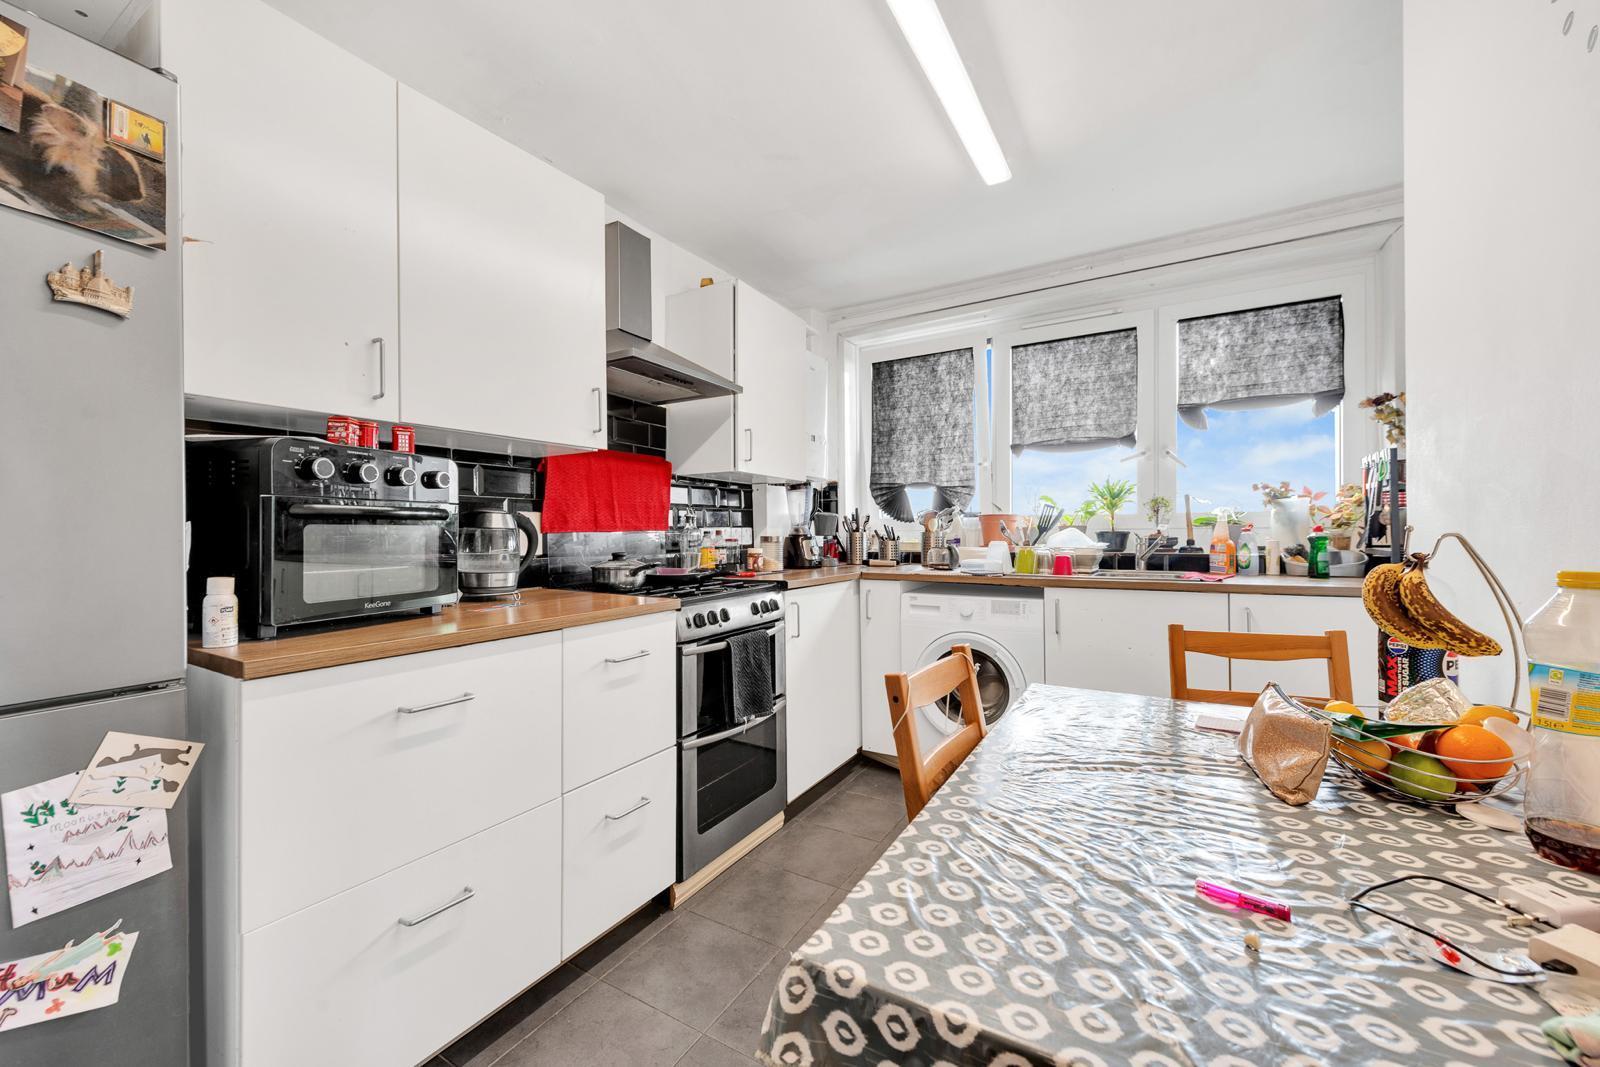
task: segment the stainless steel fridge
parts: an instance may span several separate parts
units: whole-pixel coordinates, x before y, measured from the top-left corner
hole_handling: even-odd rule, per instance
[[[180,738],[184,736],[185,627],[183,598],[182,383],[177,84],[0,0],[0,14],[28,29],[27,67],[73,83],[59,110],[46,115],[60,137],[50,150],[62,154],[25,183],[16,140],[0,149],[0,539],[0,793],[85,768],[107,730]],[[187,790],[169,815],[171,870],[14,929],[8,900],[0,899],[0,962],[54,950],[122,921],[121,930],[139,933],[115,1005],[10,1031],[0,1028],[0,1065],[107,1063],[169,1067],[188,1063]],[[98,177],[83,162],[97,147],[92,98],[83,89],[165,122],[165,251],[142,246],[22,209],[29,206],[130,221],[129,212],[96,196],[95,182],[143,181],[150,196],[158,173],[120,149],[97,155]],[[47,273],[91,263],[98,250],[106,277],[135,291],[132,316],[125,319],[88,305],[53,301]],[[21,113],[24,123],[40,117],[38,96]],[[20,136],[0,127],[0,140]]]

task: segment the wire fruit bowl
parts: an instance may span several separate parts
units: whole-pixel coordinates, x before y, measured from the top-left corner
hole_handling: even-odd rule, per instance
[[[1329,753],[1338,764],[1368,787],[1405,802],[1445,808],[1504,795],[1519,786],[1527,768],[1528,758],[1512,756],[1492,759],[1443,758],[1425,748],[1427,735],[1443,733],[1459,724],[1404,724],[1381,722],[1371,725],[1352,725],[1347,719],[1301,704],[1307,712],[1329,723],[1333,733]],[[1403,737],[1417,737],[1415,748],[1396,741]]]

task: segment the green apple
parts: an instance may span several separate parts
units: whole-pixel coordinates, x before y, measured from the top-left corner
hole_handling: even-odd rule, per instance
[[[1441,762],[1430,755],[1414,750],[1402,750],[1395,753],[1389,763],[1389,773],[1391,784],[1401,792],[1418,799],[1436,801],[1449,799],[1454,795],[1456,779]]]

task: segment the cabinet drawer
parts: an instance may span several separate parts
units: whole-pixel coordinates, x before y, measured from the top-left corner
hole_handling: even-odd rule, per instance
[[[671,745],[676,741],[676,614],[662,614],[567,630],[563,638],[563,789],[569,791]]]
[[[676,874],[677,811],[677,750],[675,746],[563,796],[563,877],[562,956],[570,956],[672,883]]]
[[[554,858],[560,854],[561,801],[555,800],[243,937],[242,1043],[244,1067],[271,1067],[302,1062],[399,1065],[419,1063],[559,964],[560,883]]]
[[[249,682],[244,687],[241,757],[241,921],[243,930],[252,930],[552,799],[561,791],[559,761],[561,636],[545,634]]]

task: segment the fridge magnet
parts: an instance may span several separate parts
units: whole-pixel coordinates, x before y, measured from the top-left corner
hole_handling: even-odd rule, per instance
[[[87,769],[81,775],[70,797],[73,804],[148,809],[170,809],[176,801],[204,747],[203,743],[114,732],[106,734]]]
[[[172,869],[166,811],[157,809],[90,807],[76,804],[69,797],[81,775],[75,772],[0,795],[0,827],[4,834],[6,875],[13,927],[19,927]]]
[[[164,159],[165,123],[159,119],[131,108],[117,101],[106,100],[106,136],[110,142],[159,161]]]
[[[55,301],[77,303],[100,309],[125,318],[131,315],[133,303],[133,287],[118,287],[103,273],[103,253],[97,250],[93,255],[90,266],[75,269],[70,262],[46,275],[46,280]]]
[[[17,133],[0,136],[0,206],[40,215],[144,247],[156,249],[167,248],[167,184],[164,164],[106,139],[106,99],[93,90],[62,75],[27,67],[22,72],[20,115]]]
[[[130,962],[139,933],[119,931],[120,919],[111,929],[88,938],[81,945],[70,942],[63,948],[11,961],[0,961],[0,1033],[117,1004],[123,979]]]
[[[0,16],[0,131],[16,132],[20,129],[21,117],[22,92],[18,84],[26,63],[28,37],[26,26]]]

